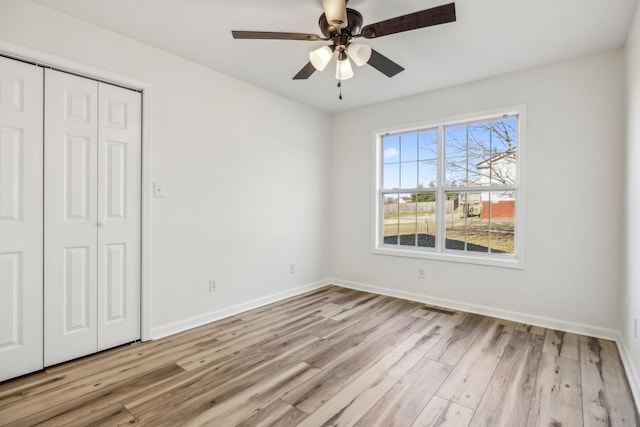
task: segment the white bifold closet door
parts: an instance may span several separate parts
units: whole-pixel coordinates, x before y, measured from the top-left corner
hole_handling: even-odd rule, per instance
[[[141,145],[141,98],[140,93],[69,74],[47,69],[45,73],[44,210],[44,301],[44,365],[48,366],[140,338],[140,229]]]
[[[42,333],[43,277],[42,227],[43,221],[42,190],[42,134],[43,70],[39,67],[0,57],[0,381],[43,368],[43,337]]]

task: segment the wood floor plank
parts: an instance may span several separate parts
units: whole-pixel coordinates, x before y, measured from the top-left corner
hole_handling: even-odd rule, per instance
[[[422,358],[389,390],[354,424],[359,427],[375,427],[410,426],[415,420],[449,374],[452,368],[448,365],[433,361],[427,358]],[[424,381],[427,377],[430,381]]]
[[[547,328],[543,352],[555,355],[555,356],[569,358],[575,360],[579,360],[579,349],[578,334],[569,333],[550,329]]]
[[[518,323],[516,327],[516,331],[531,333],[533,334],[545,336],[546,332],[546,328],[538,326],[531,325],[523,323]]]
[[[275,399],[272,403],[261,409],[254,414],[236,426],[239,427],[288,427],[297,425],[301,420],[307,417],[306,413],[279,399]]]
[[[580,337],[581,374],[584,422],[584,427],[601,426],[640,426],[640,420],[629,391],[628,383],[624,375],[616,344],[612,341],[601,339],[585,337]]]
[[[459,362],[437,392],[438,396],[471,408],[476,409],[495,370],[507,346],[515,328],[515,323],[496,319],[491,321],[489,327],[480,332]]]
[[[439,307],[432,306],[426,305],[422,305],[417,308],[409,314],[411,315],[428,319],[430,319],[439,314],[443,314],[451,316],[455,316],[459,314],[459,313],[453,310],[446,309]]]
[[[166,426],[191,425],[240,426],[354,425],[365,426],[522,426],[526,420],[526,426],[640,426],[634,403],[615,343],[492,318],[329,285],[320,289],[155,341],[124,346],[56,366],[40,372],[0,384],[0,426],[62,425],[66,426],[119,425]]]
[[[0,413],[0,420],[10,425],[34,425],[56,419],[61,415],[68,415],[74,418],[81,419],[91,416],[92,412],[108,410],[131,394],[143,392],[149,385],[169,382],[185,371],[172,363],[157,369],[137,376],[117,378],[105,384],[91,382],[80,384],[75,384],[70,388],[65,388],[45,395],[37,399],[33,399],[22,402]]]
[[[308,327],[313,325],[320,321],[320,318],[301,316],[277,324],[276,326],[269,325],[269,329],[263,330],[253,330],[233,340],[225,342],[217,346],[213,346],[209,349],[180,358],[177,362],[180,366],[187,370],[197,369],[208,364],[213,363],[221,359],[231,357],[237,357],[243,353],[251,351],[257,346],[259,348],[272,348],[274,344],[286,339],[290,335],[297,336]]]
[[[337,356],[333,362],[324,367],[325,374],[320,378],[315,378],[288,393],[283,396],[283,400],[308,413],[312,412],[321,406],[332,396],[341,390],[352,379],[356,377],[388,352],[393,350],[396,345],[414,332],[421,319],[409,316],[400,318],[379,330],[365,343],[342,355]]]
[[[309,347],[298,354],[299,359],[322,369],[341,355],[346,353],[365,342],[368,339],[374,340],[377,335],[377,331],[383,330],[391,324],[393,318],[399,319],[398,315],[408,308],[403,305],[399,305],[385,309],[368,316],[361,316],[361,321],[354,323],[345,329],[339,334],[333,334]]]
[[[252,333],[255,334],[265,330],[277,330],[281,325],[290,323],[305,318],[309,318],[320,314],[319,307],[312,302],[300,305],[293,308],[272,313],[266,313],[260,320],[260,322],[244,322],[238,326],[227,328],[212,335],[220,341],[225,342],[240,337],[246,337]]]
[[[537,375],[535,389],[530,408],[526,427],[569,426],[582,426],[582,405],[580,371],[580,365],[578,361],[553,355],[549,353],[542,353]]]
[[[159,424],[170,425],[180,425],[187,421],[194,420],[203,415],[203,423],[209,415],[204,416],[210,409],[222,407],[226,410],[229,401],[235,402],[236,396],[248,389],[258,392],[271,385],[271,380],[281,380],[296,376],[313,369],[308,365],[289,357],[263,364],[262,369],[258,369],[229,378],[221,379],[209,378],[208,382],[192,382],[172,389],[152,400],[146,400],[141,404],[124,406],[144,425],[154,426]]]
[[[123,404],[136,415],[145,412],[152,413],[157,410],[158,404],[164,402],[175,407],[180,407],[191,399],[197,398],[207,391],[216,389],[237,380],[249,383],[253,380],[258,381],[264,375],[269,375],[268,369],[280,366],[281,360],[290,361],[299,349],[318,339],[312,336],[306,336],[301,331],[298,337],[285,337],[283,342],[271,343],[275,348],[270,351],[259,350],[247,352],[239,357],[231,357],[210,363],[196,370],[192,370],[170,384],[164,384],[148,389],[143,393],[123,400]],[[251,376],[255,378],[246,379]]]
[[[35,394],[34,390],[38,390],[50,387],[55,387],[55,383],[59,381],[59,377],[49,374],[45,370],[16,379],[0,383],[0,410],[5,407],[12,405],[19,401],[24,399],[26,395]]]
[[[222,388],[218,391],[210,391],[200,398],[208,398],[210,402],[205,404],[211,407],[203,411],[195,410],[198,414],[183,425],[188,426],[199,426],[203,425],[212,426],[233,426],[238,424],[249,416],[258,412],[263,406],[267,406],[290,388],[294,388],[298,384],[317,374],[320,370],[302,362],[297,363],[286,369],[277,371],[259,381],[237,390],[228,399],[226,388]]]
[[[342,310],[331,317],[334,320],[341,320],[358,314],[359,313],[367,310],[367,308],[374,306],[379,303],[384,301],[385,297],[378,295],[371,295],[363,298],[354,303],[344,307]]]
[[[121,403],[114,403],[114,404],[88,411],[82,411],[76,410],[65,413],[37,424],[38,427],[55,427],[59,426],[72,427],[83,427],[95,425],[98,426],[114,426],[135,425],[139,424],[136,419]]]
[[[471,344],[478,334],[487,328],[493,321],[493,320],[486,317],[474,314],[467,314],[458,319],[458,322],[451,330],[430,352],[428,357],[434,360],[453,366],[457,364],[464,355]]]
[[[420,360],[433,345],[433,341],[423,335],[414,333],[394,348],[360,375],[351,381],[345,382],[339,391],[320,406],[312,411],[309,416],[300,423],[298,427],[313,427],[321,425],[342,426],[352,426],[403,376]],[[438,363],[436,369],[446,365]]]
[[[490,381],[471,422],[470,426],[495,426],[514,427],[526,425],[529,410],[533,393],[545,336],[515,330]]]
[[[467,427],[471,421],[474,411],[471,409],[442,398],[434,396],[426,406],[411,427]]]
[[[340,305],[330,302],[323,305],[319,308],[319,312],[318,315],[326,318],[330,318],[335,315],[336,315],[341,312],[343,307]]]

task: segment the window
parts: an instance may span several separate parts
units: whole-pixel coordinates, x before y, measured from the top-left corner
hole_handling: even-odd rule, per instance
[[[520,167],[522,113],[518,112],[488,117],[471,121],[442,123],[408,131],[382,132],[378,134],[376,227],[374,252],[398,255],[520,267],[522,234],[518,224],[522,203],[520,197],[521,172]]]

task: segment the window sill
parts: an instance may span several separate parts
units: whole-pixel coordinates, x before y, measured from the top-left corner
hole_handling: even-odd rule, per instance
[[[412,258],[433,260],[490,266],[517,269],[524,269],[524,262],[514,255],[486,255],[480,254],[456,253],[452,251],[442,252],[437,252],[433,249],[429,248],[422,249],[410,248],[404,249],[389,245],[384,245],[371,249],[373,254]]]

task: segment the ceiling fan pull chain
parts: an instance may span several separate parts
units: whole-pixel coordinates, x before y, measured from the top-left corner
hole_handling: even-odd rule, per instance
[[[342,87],[341,82],[339,79],[337,86],[339,89],[339,100],[342,100]]]

